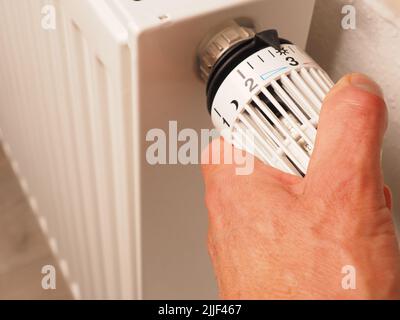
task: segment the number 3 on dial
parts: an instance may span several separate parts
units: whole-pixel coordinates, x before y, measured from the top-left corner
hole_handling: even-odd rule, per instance
[[[298,60],[297,62],[293,57],[287,57],[286,60],[287,61],[289,62],[289,65],[294,66],[298,66],[299,64]]]

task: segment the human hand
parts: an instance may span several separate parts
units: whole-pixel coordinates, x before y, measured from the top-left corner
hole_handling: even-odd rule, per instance
[[[306,177],[302,178],[284,173],[264,164],[256,159],[253,173],[247,176],[235,175],[235,164],[203,165],[207,206],[209,210],[209,225],[208,246],[218,283],[221,298],[236,299],[395,299],[400,297],[400,257],[391,212],[391,195],[389,189],[384,185],[381,166],[381,153],[383,137],[387,126],[387,111],[379,86],[361,74],[352,74],[342,78],[326,97],[321,112],[316,143]],[[342,281],[345,276],[342,272],[344,266],[354,266],[356,289],[346,289],[342,288]],[[233,148],[225,143],[224,148]]]

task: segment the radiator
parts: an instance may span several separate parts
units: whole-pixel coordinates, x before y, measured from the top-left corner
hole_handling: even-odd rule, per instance
[[[132,115],[130,55],[127,45],[127,32],[111,15],[103,19],[108,9],[102,1],[96,1],[95,7],[90,1],[41,1],[31,0],[15,1],[1,0],[1,7],[1,130],[5,150],[17,175],[43,230],[47,234],[53,251],[60,259],[60,265],[76,297],[113,298],[138,298],[140,289],[140,252],[139,248],[140,224],[137,213],[137,195],[133,191],[136,178],[133,173],[134,156],[131,145],[135,144],[133,132],[135,124]],[[41,22],[50,13],[48,4],[53,5],[57,12],[56,31],[44,31]],[[89,10],[91,19],[86,19]]]
[[[241,17],[252,18],[259,29],[270,27],[279,28],[282,34],[304,47],[313,7],[313,0],[291,1],[193,0],[189,7],[186,0],[163,1],[159,0],[0,0],[0,137],[5,151],[55,256],[76,299],[212,298],[217,295],[205,244],[207,222],[200,173],[197,167],[176,165],[154,167],[147,163],[144,156],[146,148],[145,134],[150,128],[168,129],[168,120],[176,120],[180,126],[198,130],[209,127],[203,84],[194,72],[196,47],[212,25],[220,23],[222,19]],[[54,12],[56,29],[48,25]],[[276,12],[284,13],[290,24]]]

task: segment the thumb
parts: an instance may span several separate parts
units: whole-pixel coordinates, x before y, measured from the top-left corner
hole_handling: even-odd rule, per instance
[[[342,78],[331,91],[324,101],[321,111],[315,148],[309,166],[307,179],[317,179],[323,183],[335,183],[342,184],[347,182],[342,179],[349,179],[365,187],[365,183],[370,182],[382,191],[383,183],[378,186],[376,182],[382,180],[381,165],[381,153],[383,138],[387,125],[387,112],[381,89],[378,85],[366,76],[361,74],[350,74]]]

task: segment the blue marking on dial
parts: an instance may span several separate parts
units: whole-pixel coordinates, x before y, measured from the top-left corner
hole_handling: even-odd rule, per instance
[[[279,68],[274,70],[268,71],[270,72],[265,73],[260,76],[262,80],[266,80],[271,77],[280,72],[288,68],[286,67],[281,67]]]

